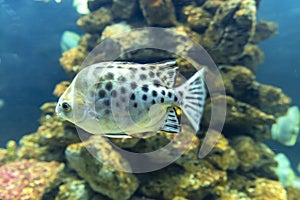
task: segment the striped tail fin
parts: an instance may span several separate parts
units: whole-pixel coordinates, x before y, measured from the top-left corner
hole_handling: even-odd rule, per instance
[[[204,81],[204,76],[205,72],[203,68],[192,76],[189,80],[182,85],[176,88],[175,89],[180,96],[181,94],[181,101],[179,106],[183,111],[184,115],[185,114],[192,125],[196,132],[198,132],[199,128],[199,126],[203,112],[204,104],[205,104],[206,92]]]

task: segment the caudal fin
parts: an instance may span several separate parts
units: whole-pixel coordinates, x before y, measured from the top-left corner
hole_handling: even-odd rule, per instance
[[[182,85],[178,87],[175,89],[181,96],[182,99],[180,107],[183,111],[184,115],[185,114],[192,125],[196,132],[199,130],[199,126],[200,122],[203,112],[204,104],[205,104],[206,92],[204,81],[204,72],[205,74],[204,68],[203,68],[192,76],[189,80]]]

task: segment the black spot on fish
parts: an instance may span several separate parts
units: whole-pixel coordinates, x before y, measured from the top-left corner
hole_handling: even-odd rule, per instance
[[[130,98],[131,100],[135,100],[135,94],[133,93]]]
[[[107,93],[103,90],[100,90],[98,94],[99,94],[99,98],[104,98],[106,94]]]
[[[107,72],[106,78],[107,80],[111,80],[114,79],[114,74],[110,72],[108,74]]]
[[[121,66],[117,66],[118,69],[121,69],[123,67]]]
[[[141,74],[140,76],[140,80],[146,80],[147,76],[145,74]]]
[[[154,99],[152,100],[152,104],[155,104],[156,103]]]
[[[108,66],[106,67],[108,68],[114,68],[114,66],[110,65]]]
[[[153,82],[156,87],[162,86],[161,85],[161,84],[159,80],[155,79]]]
[[[110,112],[107,108],[104,112],[107,116]]]
[[[121,87],[121,92],[122,94],[126,93],[126,91],[125,87]]]
[[[165,95],[165,90],[162,90],[161,93],[163,95]]]
[[[156,66],[150,66],[151,71],[152,70],[156,69]]]
[[[168,97],[171,98],[172,97],[172,93],[170,92],[168,92]]]
[[[113,83],[109,82],[108,83],[107,82],[105,86],[106,90],[110,91],[112,88],[112,84]]]
[[[111,96],[115,98],[116,96],[117,98],[117,91],[116,90],[112,90],[111,95]]]
[[[135,102],[133,106],[136,108],[138,107],[137,103]]]
[[[123,96],[121,99],[122,102],[126,102],[126,100]]]
[[[161,103],[164,103],[164,98],[161,98]]]
[[[121,75],[118,79],[118,81],[125,82],[126,80],[126,78],[122,76]]]
[[[144,67],[139,68],[144,71],[145,70],[147,69]]]
[[[148,92],[149,88],[148,89],[148,85],[144,85],[143,84],[142,89],[144,92]]]
[[[129,85],[131,85],[131,89],[133,90],[136,89],[137,85],[136,82],[133,82]]]
[[[147,101],[147,95],[145,93],[142,97],[143,100],[146,101]]]
[[[120,106],[119,102],[116,102],[116,107],[119,107]]]
[[[178,100],[177,96],[174,96],[174,101],[177,102]]]
[[[149,77],[152,78],[154,78],[155,75],[154,72],[150,71],[149,73]]]
[[[155,97],[157,96],[157,91],[153,90],[152,92],[152,96]]]
[[[110,103],[109,99],[105,99],[107,100],[104,100],[103,104],[104,102],[104,105],[109,106],[110,104]]]

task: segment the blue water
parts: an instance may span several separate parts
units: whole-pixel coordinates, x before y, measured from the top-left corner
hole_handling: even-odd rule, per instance
[[[256,75],[259,82],[276,86],[282,88],[283,92],[292,98],[292,104],[300,106],[300,31],[300,0],[285,0],[287,1],[275,0],[269,1],[263,0],[259,11],[258,18],[279,23],[279,34],[261,43],[260,46],[265,54],[265,59],[263,64],[259,67]],[[282,152],[286,154],[292,162],[294,169],[299,162],[300,139],[299,141],[297,145],[292,147],[286,147],[274,141],[267,142],[276,153]]]
[[[76,25],[78,15],[72,6],[72,1],[64,1],[60,4],[53,2],[47,3],[28,0],[27,1],[11,0],[0,0],[0,22],[1,26],[0,33],[0,54],[1,58],[0,69],[0,99],[4,99],[5,103],[4,107],[0,109],[0,147],[4,146],[9,139],[13,139],[17,140],[23,135],[27,133],[34,132],[38,126],[38,120],[41,113],[39,107],[45,102],[54,101],[58,100],[52,94],[55,84],[68,78],[63,70],[60,66],[58,61],[61,54],[60,45],[60,38],[64,30],[79,31]]]

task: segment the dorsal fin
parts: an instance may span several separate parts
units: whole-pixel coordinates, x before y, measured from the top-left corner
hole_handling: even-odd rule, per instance
[[[156,63],[152,64],[158,66],[152,71],[156,72],[156,74],[165,85],[166,87],[171,88],[174,86],[175,82],[176,72],[179,67],[178,66],[175,60],[171,60],[173,61],[169,61]]]
[[[171,107],[167,109],[167,114],[166,119],[164,125],[160,130],[163,131],[171,133],[179,133],[181,129],[178,117],[176,114],[175,108]]]

